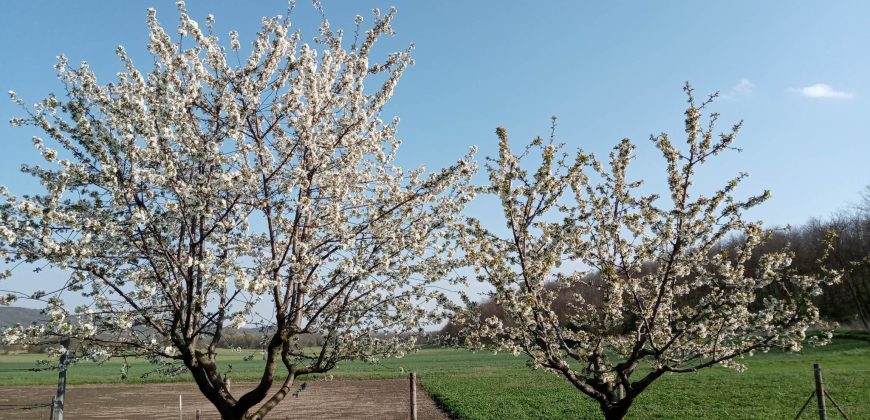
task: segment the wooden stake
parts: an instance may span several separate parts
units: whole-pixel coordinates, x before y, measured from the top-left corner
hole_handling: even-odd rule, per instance
[[[416,373],[411,371],[410,376],[410,420],[418,420],[417,413],[417,408],[416,385]]]
[[[817,399],[818,411],[820,420],[825,420],[827,419],[825,403],[825,394],[820,364],[814,364],[815,384],[816,389],[815,394]]]
[[[182,396],[180,393],[178,397],[179,416],[179,420],[183,420],[183,413]]]
[[[195,420],[200,420],[200,417],[201,413],[200,409],[196,409]]]
[[[67,372],[67,366],[69,362],[69,352],[70,340],[68,336],[62,339],[61,344],[64,349],[60,357],[58,375],[58,383],[56,396],[53,402],[53,408],[52,412],[53,420],[63,420],[64,401]]]
[[[55,407],[56,401],[56,396],[53,396],[52,399],[50,409],[50,420],[54,420]]]

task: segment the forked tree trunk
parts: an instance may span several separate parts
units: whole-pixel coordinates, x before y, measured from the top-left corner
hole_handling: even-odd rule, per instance
[[[233,404],[225,399],[218,391],[212,388],[208,389],[199,388],[207,398],[212,402],[223,420],[240,420],[261,419],[282,400],[286,396],[293,381],[290,380],[285,382],[284,386],[275,394],[268,398],[240,398]],[[267,400],[259,410],[253,409],[264,400]]]
[[[205,368],[198,366],[193,367],[188,366],[201,393],[210,401],[220,414],[221,418],[225,420],[241,420],[248,419],[250,415],[249,410],[264,400],[266,396],[266,392],[257,392],[251,391],[237,399],[232,398],[223,387],[217,386],[210,380]],[[268,391],[272,384],[272,379],[270,375],[268,378],[263,378],[258,387]]]
[[[262,379],[258,388],[243,395],[233,403],[217,389],[209,386],[208,382],[204,381],[199,387],[204,396],[211,401],[224,420],[261,420],[288,395],[295,382],[296,374],[291,372],[276,392],[268,397],[268,393],[273,383],[271,375],[267,378]],[[194,375],[195,379],[205,379],[203,375]],[[263,403],[257,410],[253,410],[259,403]]]

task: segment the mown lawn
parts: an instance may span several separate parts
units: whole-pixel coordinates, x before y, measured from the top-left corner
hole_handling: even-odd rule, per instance
[[[650,387],[639,399],[629,414],[630,419],[696,419],[793,418],[813,388],[813,363],[822,363],[827,389],[852,419],[870,419],[870,335],[847,334],[838,337],[832,345],[820,348],[809,348],[798,354],[784,353],[759,354],[747,360],[750,369],[740,373],[718,367],[691,374],[676,374],[665,376]],[[456,418],[469,419],[600,418],[595,403],[583,396],[560,377],[526,367],[524,358],[501,354],[475,353],[452,349],[424,349],[400,359],[388,359],[376,364],[346,363],[331,373],[335,379],[401,378],[410,370],[416,371],[427,392]],[[56,384],[56,371],[29,372],[43,355],[21,354],[0,356],[0,386],[46,384]],[[93,383],[119,383],[122,360],[115,359],[100,365],[84,361],[71,367],[68,379],[70,384]],[[258,375],[262,361],[257,353],[226,350],[221,353],[222,364],[233,364],[231,376],[234,381],[252,380]],[[168,378],[158,375],[140,376],[153,368],[145,360],[131,359],[127,382],[160,382],[188,380],[186,376]],[[242,359],[251,354],[258,356],[249,361]],[[807,412],[804,418],[812,418],[812,412]]]

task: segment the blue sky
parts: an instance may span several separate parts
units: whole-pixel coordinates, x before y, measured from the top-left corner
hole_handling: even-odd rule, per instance
[[[482,156],[496,151],[495,126],[505,125],[516,144],[547,133],[550,115],[559,116],[559,140],[603,155],[624,136],[641,145],[633,173],[656,189],[664,184],[663,161],[646,140],[650,134],[665,131],[680,139],[684,99],[680,86],[688,79],[701,95],[719,90],[723,96],[713,108],[721,113],[722,129],[742,118],[745,127],[736,145],[745,151],[723,157],[703,173],[698,185],[709,190],[738,171],[750,172],[742,193],[771,189],[774,198],[751,214],[771,224],[801,223],[811,216],[824,217],[856,200],[863,186],[870,183],[868,127],[870,88],[870,4],[858,1],[819,2],[737,1],[722,2],[644,1],[590,2],[449,1],[323,2],[334,27],[349,27],[356,13],[368,17],[370,8],[398,6],[397,36],[382,45],[382,51],[394,50],[414,41],[416,63],[402,80],[387,111],[401,117],[400,136],[404,141],[399,162],[406,166],[441,167],[460,157],[469,145],[479,145]],[[31,103],[60,88],[51,67],[57,54],[65,53],[73,63],[86,59],[107,82],[119,68],[112,50],[120,43],[141,63],[147,66],[145,9],[155,7],[163,24],[173,27],[178,19],[173,1],[98,2],[94,1],[9,1],[2,4],[0,35],[4,57],[0,63],[0,90],[14,90]],[[243,43],[250,41],[262,15],[285,14],[286,2],[188,1],[191,14],[201,21],[209,12],[216,16],[219,33],[239,29]],[[0,132],[4,152],[0,156],[0,183],[21,194],[34,186],[17,174],[20,163],[38,158],[29,141],[32,132],[3,123]],[[318,19],[307,1],[299,0],[293,26],[311,35]],[[21,113],[8,101],[0,101],[0,121]],[[474,213],[490,211],[479,206]]]
[[[685,80],[693,83],[699,96],[719,90],[723,96],[712,108],[721,113],[722,130],[742,119],[745,125],[736,145],[745,151],[724,156],[703,171],[697,185],[708,192],[741,170],[751,174],[739,193],[746,195],[770,188],[773,198],[750,215],[772,225],[801,224],[811,217],[825,217],[857,200],[862,187],[870,183],[868,120],[870,113],[870,3],[858,1],[816,2],[757,1],[699,2],[677,1],[548,2],[490,1],[419,1],[374,2],[328,1],[323,2],[334,27],[349,28],[356,13],[368,17],[370,8],[397,5],[396,36],[382,44],[381,53],[416,43],[415,64],[401,81],[387,112],[401,117],[400,136],[404,141],[399,160],[403,166],[442,167],[461,157],[470,145],[480,146],[480,156],[496,153],[495,126],[506,126],[516,145],[548,132],[550,115],[559,116],[558,138],[572,148],[580,147],[604,156],[621,138],[628,137],[640,145],[632,174],[648,181],[650,189],[660,189],[665,183],[664,162],[647,140],[650,134],[667,131],[680,140],[685,101],[681,88]],[[178,20],[173,1],[30,1],[16,0],[0,4],[0,91],[14,90],[29,103],[61,90],[52,68],[57,54],[65,53],[73,63],[86,59],[106,82],[121,68],[112,51],[122,43],[134,59],[147,68],[145,9],[155,7],[162,22],[172,28]],[[250,42],[262,15],[285,14],[286,2],[188,1],[190,14],[199,21],[212,12],[219,34],[238,29],[243,45]],[[17,172],[21,163],[40,160],[29,139],[37,132],[0,123],[0,184],[21,195],[35,187]],[[310,36],[317,29],[317,16],[305,0],[301,0],[294,14],[294,26]],[[499,221],[500,211],[485,200],[472,206],[471,214]],[[0,121],[22,114],[8,101],[0,100]]]

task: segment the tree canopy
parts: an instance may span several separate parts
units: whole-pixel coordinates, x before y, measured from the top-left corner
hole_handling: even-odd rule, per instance
[[[468,347],[494,348],[530,356],[532,365],[562,375],[577,389],[597,401],[607,418],[623,418],[636,397],[658,378],[669,372],[691,372],[717,364],[742,369],[736,357],[778,347],[797,351],[808,338],[805,331],[812,325],[824,327],[815,300],[824,286],[838,280],[836,272],[807,275],[795,271],[789,251],[772,250],[757,260],[758,270],[746,270],[755,249],[770,236],[759,222],[745,220],[744,211],[765,201],[769,192],[741,199],[734,194],[745,173],[726,181],[720,190],[705,195],[692,186],[697,172],[710,160],[731,149],[741,124],[724,133],[715,132],[716,113],[702,122],[702,113],[715,96],[698,103],[687,83],[688,106],[685,115],[686,146],[678,147],[665,132],[650,138],[664,158],[669,191],[663,196],[641,193],[641,180],[632,180],[629,171],[636,147],[626,138],[615,146],[606,165],[587,152],[565,153],[562,144],[537,138],[519,153],[512,152],[505,128],[498,128],[499,154],[487,164],[490,183],[482,190],[499,198],[507,228],[506,236],[471,217],[461,238],[468,264],[474,268],[478,279],[492,285],[497,313],[481,317],[474,308],[458,318],[466,326],[462,334]],[[554,310],[561,291],[568,291],[567,307],[560,315]],[[526,169],[522,162],[535,153],[540,163],[535,170]],[[722,247],[728,239],[734,246]]]
[[[384,121],[381,114],[403,72],[412,63],[411,47],[376,60],[370,53],[380,37],[391,35],[395,9],[383,14],[375,9],[371,26],[364,28],[362,16],[350,41],[324,18],[313,45],[304,42],[300,32],[290,32],[290,16],[265,18],[246,59],[240,59],[241,45],[233,31],[228,51],[213,31],[212,15],[200,26],[179,2],[180,20],[175,37],[158,22],[155,9],[148,10],[150,64],[142,71],[120,46],[116,52],[123,68],[112,83],[101,83],[86,62],[74,67],[61,55],[56,68],[64,93],[49,96],[29,109],[13,92],[11,96],[27,113],[12,124],[38,127],[45,135],[32,140],[46,162],[23,165],[23,172],[39,180],[46,192],[19,196],[2,189],[0,240],[8,263],[43,261],[70,274],[68,279],[52,283],[52,292],[8,297],[44,300],[50,323],[4,330],[6,343],[56,336],[72,337],[86,354],[99,359],[120,353],[180,362],[224,418],[261,418],[289,392],[298,375],[327,371],[343,360],[401,355],[414,345],[412,332],[439,318],[444,296],[429,285],[448,276],[453,263],[445,256],[452,242],[448,228],[473,194],[468,184],[475,167],[470,155],[443,171],[404,170],[393,165],[400,142],[396,137],[398,118]],[[266,325],[265,365],[261,380],[252,391],[231,392],[217,364],[217,346],[225,329],[250,324]],[[63,299],[67,291],[81,292],[88,302],[72,310]],[[315,352],[304,348],[297,339],[314,333],[323,338]],[[282,384],[277,392],[269,390],[275,380]]]

